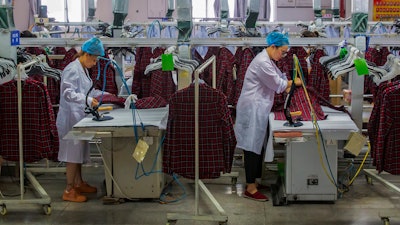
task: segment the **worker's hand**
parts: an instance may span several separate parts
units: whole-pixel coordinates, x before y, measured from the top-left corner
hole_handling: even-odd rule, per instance
[[[98,100],[95,98],[92,99],[92,105],[91,103],[92,108],[94,108],[98,106],[99,104]]]
[[[293,80],[289,80],[287,83],[287,88],[285,90],[286,93],[289,93],[292,85],[293,84]]]
[[[138,99],[138,98],[136,94],[133,94],[129,95],[126,99],[125,104],[124,102],[125,108],[126,109],[130,109],[130,106],[132,102],[135,103]]]
[[[294,81],[296,86],[302,86],[302,80],[299,78],[295,78],[295,80]]]

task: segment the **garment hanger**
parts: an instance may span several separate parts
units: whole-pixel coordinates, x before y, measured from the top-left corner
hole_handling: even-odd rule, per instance
[[[341,68],[343,69],[348,67],[351,66],[358,53],[360,52],[357,48],[353,47],[350,47],[350,49],[348,53],[344,59],[337,61],[333,61],[329,64],[327,66],[328,69],[332,71],[340,70]]]
[[[393,59],[393,63],[389,72],[385,74],[382,78],[377,77],[373,77],[373,81],[378,85],[383,82],[386,81],[390,80],[394,78],[399,75],[400,75],[400,58],[397,58],[397,57]]]
[[[347,59],[346,62],[342,63],[339,64],[330,69],[333,77],[336,78],[339,76],[347,73],[350,72],[355,69],[354,60],[361,58],[360,55],[359,57],[360,51],[356,48],[354,48],[350,50],[352,52]]]
[[[173,57],[174,67],[177,69],[188,71],[191,75],[192,74],[194,70],[198,67],[199,63],[195,60],[186,59],[180,58],[175,52],[173,53],[169,53],[167,54],[172,54]],[[151,63],[147,66],[146,67],[144,74],[147,74],[152,71],[157,70],[162,68],[162,65],[161,56],[158,57],[154,59],[151,59]]]

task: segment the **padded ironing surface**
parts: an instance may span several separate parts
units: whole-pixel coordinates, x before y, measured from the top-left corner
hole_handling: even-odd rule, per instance
[[[328,108],[329,107],[322,107],[324,113],[328,115],[327,119],[318,121],[318,124],[321,131],[325,138],[329,138],[337,140],[347,140],[348,137],[351,131],[358,131],[359,129],[349,115],[343,112]],[[274,113],[271,113],[269,117],[270,128],[272,132],[279,131],[300,131],[304,133],[310,133],[314,132],[315,134],[315,129],[311,121],[301,121],[303,124],[303,126],[297,127],[289,127],[282,125],[287,121],[281,120],[274,120]]]
[[[115,109],[104,115],[113,117],[113,120],[101,121],[92,121],[93,116],[89,115],[74,125],[74,128],[102,127],[133,127],[133,117],[132,119],[133,114],[131,109]],[[142,122],[144,126],[154,126],[158,127],[161,125],[161,121],[167,116],[168,112],[168,107],[162,107],[164,108],[144,109],[137,109],[135,113],[136,117],[136,126],[141,126],[140,122]]]

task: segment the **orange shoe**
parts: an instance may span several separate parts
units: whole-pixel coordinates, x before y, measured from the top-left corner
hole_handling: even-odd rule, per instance
[[[79,192],[73,188],[69,191],[65,190],[62,197],[64,201],[79,202],[83,202],[87,201],[87,197],[79,194]]]
[[[91,186],[85,182],[83,182],[79,185],[81,186],[75,186],[75,189],[81,193],[95,193],[97,192],[97,188],[92,186]]]

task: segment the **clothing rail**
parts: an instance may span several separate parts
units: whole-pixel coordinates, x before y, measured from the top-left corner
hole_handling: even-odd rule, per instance
[[[260,21],[256,21],[256,26],[276,26],[281,25],[288,26],[292,25],[294,26],[298,24],[309,24],[309,21],[284,21],[278,22]],[[46,25],[58,25],[83,26],[91,23],[79,22],[69,22],[71,23],[63,22],[54,22],[52,23],[43,23]],[[215,18],[215,21],[193,21],[193,25],[208,26],[215,26],[220,18]],[[340,26],[347,25],[351,25],[351,21],[322,21],[322,25],[336,25]],[[152,24],[152,21],[148,22],[130,22],[124,25],[143,26],[147,26]],[[177,22],[171,21],[159,21],[162,26],[177,26]],[[230,20],[228,25],[239,25],[244,26],[244,22],[235,20]],[[386,25],[393,25],[393,22],[386,21],[382,21],[381,24]],[[379,22],[373,21],[369,21],[367,25],[374,25]],[[107,23],[98,23],[92,22],[94,25],[105,24]]]
[[[103,38],[102,41],[105,47],[167,47],[176,45],[178,39],[172,38]],[[266,46],[265,38],[260,38],[242,37],[240,38],[191,38],[186,44],[194,46]],[[39,47],[51,46],[62,47],[76,47],[81,46],[86,39],[66,38],[20,38],[20,46]],[[345,38],[289,38],[290,44],[292,46],[308,46],[310,45],[337,46],[339,42],[343,41]],[[370,45],[391,46],[395,47],[400,45],[400,36],[389,38],[385,37],[379,38],[371,38],[369,43]],[[350,44],[355,44],[355,38],[349,38],[345,40]]]
[[[35,203],[43,205],[44,213],[48,215],[51,213],[51,206],[50,208],[51,199],[33,175],[31,171],[29,170],[24,171],[24,166],[23,155],[24,157],[23,149],[23,145],[22,106],[22,79],[21,75],[25,73],[25,69],[39,62],[46,62],[46,57],[43,55],[39,55],[34,58],[30,61],[17,66],[17,93],[18,115],[18,134],[19,138],[18,142],[19,150],[19,164],[20,186],[20,199],[0,199],[0,214],[3,215],[7,214],[6,203],[15,203],[19,204],[28,203]],[[30,182],[33,186],[35,191],[39,194],[40,198],[34,198],[32,199],[24,197],[24,177],[25,173]]]
[[[194,98],[195,106],[195,215],[186,215],[175,213],[167,213],[168,224],[173,224],[179,219],[191,220],[210,221],[217,221],[221,224],[226,224],[228,220],[228,216],[226,214],[224,210],[218,202],[204,184],[199,178],[199,74],[203,72],[212,63],[213,78],[216,73],[216,59],[215,55],[214,55],[196,69],[194,73],[195,75],[195,100]],[[199,215],[199,187],[202,189],[217,209],[220,215]]]

